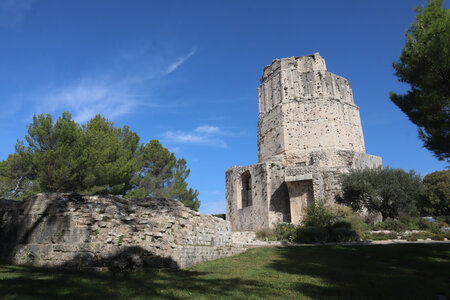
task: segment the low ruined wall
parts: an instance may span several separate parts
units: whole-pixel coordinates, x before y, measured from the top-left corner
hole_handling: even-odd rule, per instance
[[[80,268],[136,270],[148,267],[181,268],[204,261],[240,253],[247,249],[232,244],[230,223],[225,220],[193,211],[185,207],[180,202],[166,199],[130,199],[113,196],[85,196],[74,194],[38,194],[23,202],[0,200],[0,259],[11,263]]]

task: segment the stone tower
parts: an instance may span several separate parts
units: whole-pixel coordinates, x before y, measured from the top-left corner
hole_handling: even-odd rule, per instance
[[[286,165],[293,165],[309,161],[312,152],[319,150],[346,150],[363,153],[365,149],[358,107],[354,104],[352,91],[347,80],[331,73],[327,72],[324,59],[317,53],[309,56],[287,58],[276,60],[269,66],[265,67],[260,86],[258,90],[259,98],[258,145],[258,162],[280,160]],[[324,164],[333,164],[330,160]]]
[[[353,168],[373,168],[382,164],[381,158],[366,154],[358,107],[354,104],[352,91],[347,80],[327,71],[325,61],[319,54],[305,56],[277,59],[270,65],[265,67],[258,91],[259,105],[258,136],[258,164],[244,167],[234,166],[226,171],[226,183],[227,219],[231,221],[233,230],[254,230],[270,227],[279,222],[299,223],[305,208],[309,203],[322,199],[331,202],[339,191],[339,175]]]

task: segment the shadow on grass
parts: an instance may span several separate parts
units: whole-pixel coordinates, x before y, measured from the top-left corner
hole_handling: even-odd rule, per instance
[[[450,298],[450,244],[410,244],[408,245],[339,246],[293,247],[279,248],[280,258],[268,266],[277,271],[297,275],[302,279],[294,287],[302,294],[311,298],[370,299],[435,299],[436,295],[444,295]]]
[[[68,271],[27,266],[0,266],[0,299],[106,299],[153,298],[175,299],[196,298],[192,295],[201,295],[207,298],[212,298],[216,295],[232,298],[233,292],[239,289],[248,289],[248,292],[257,297],[269,296],[262,289],[258,288],[258,282],[238,279],[203,278],[209,273],[182,270],[148,271],[144,273],[99,273]]]
[[[36,196],[20,203],[13,203],[3,200],[0,206],[0,221],[5,221],[0,227],[0,260],[6,264],[0,267],[0,299],[109,299],[150,298],[179,299],[192,298],[196,295],[209,298],[219,295],[232,298],[233,293],[237,290],[243,290],[254,295],[267,296],[257,281],[238,278],[228,278],[224,279],[219,276],[210,276],[208,272],[197,272],[184,270],[170,271],[158,271],[148,268],[178,268],[176,262],[169,258],[159,256],[138,246],[120,247],[117,252],[107,255],[81,251],[66,263],[55,268],[10,265],[13,261],[21,247],[28,246],[24,262],[34,264],[39,257],[39,249],[34,250],[34,246],[29,244],[81,244],[87,241],[92,233],[89,227],[83,232],[75,232],[70,219],[60,212],[67,212],[69,201],[84,202],[83,196],[75,194],[67,195],[67,199],[54,194],[45,196],[46,202]],[[96,273],[91,271],[75,271],[66,269],[93,268],[107,268],[113,272]],[[125,270],[137,270],[139,268],[146,272],[127,273],[115,272]]]

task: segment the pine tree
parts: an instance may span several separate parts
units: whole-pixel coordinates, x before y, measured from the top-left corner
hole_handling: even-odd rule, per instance
[[[169,198],[181,201],[188,207],[197,211],[201,203],[198,199],[198,191],[188,187],[186,180],[190,172],[184,159],[177,159],[174,154],[164,147],[156,140],[151,140],[150,142],[141,146],[140,153],[141,167],[132,180],[134,187],[128,194],[129,197],[137,197],[142,198],[150,196],[155,197],[162,197]]]
[[[0,197],[19,200],[31,194],[41,192],[77,192],[91,194],[117,194],[140,198],[151,197],[169,198],[181,201],[188,207],[198,210],[200,203],[198,199],[198,191],[188,187],[186,180],[190,172],[184,159],[178,159],[155,139],[139,147],[139,136],[126,126],[119,128],[107,119],[98,115],[81,126],[73,120],[70,113],[65,112],[55,122],[50,114],[34,116],[33,121],[28,127],[28,133],[25,137],[26,143],[18,141],[16,145],[16,153],[10,155],[7,160],[0,162]]]
[[[407,31],[406,36],[407,40],[398,62],[394,63],[395,74],[400,81],[410,84],[410,89],[405,95],[400,95],[390,92],[390,98],[409,118],[418,127],[419,135],[427,149],[431,151],[440,160],[450,161],[450,11],[444,7],[443,0],[428,0],[428,6],[416,8],[417,13],[416,20]]]

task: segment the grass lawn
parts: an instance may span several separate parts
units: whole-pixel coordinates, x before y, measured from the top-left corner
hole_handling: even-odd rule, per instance
[[[351,246],[332,246],[265,248],[253,249],[239,256],[226,258],[197,265],[185,270],[171,271],[153,271],[125,274],[77,272],[22,266],[0,265],[0,299],[7,299],[119,299],[263,299],[396,299],[434,299],[437,294],[444,295],[450,298],[450,244],[406,244],[401,245]]]

